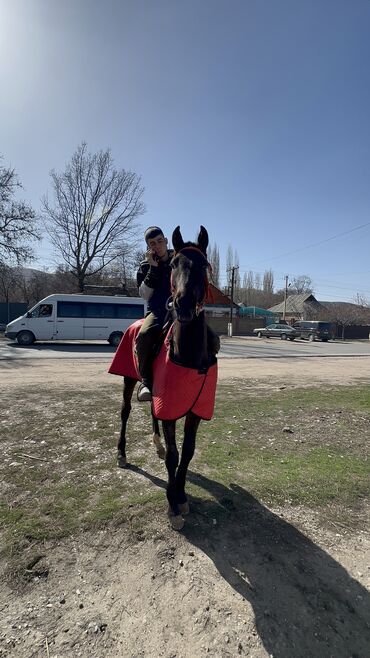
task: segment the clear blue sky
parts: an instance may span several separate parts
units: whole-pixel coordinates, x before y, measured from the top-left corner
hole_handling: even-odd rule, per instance
[[[0,0],[0,149],[6,163],[15,167],[24,185],[24,197],[39,209],[41,196],[50,188],[49,169],[62,170],[80,141],[86,140],[90,150],[110,147],[117,166],[134,170],[143,177],[147,210],[142,225],[159,224],[170,238],[174,227],[180,223],[185,239],[193,239],[201,222],[220,249],[223,275],[228,244],[238,251],[241,276],[250,269],[258,273],[272,267],[277,287],[282,287],[284,276],[310,275],[318,299],[351,301],[358,291],[370,299],[370,0],[104,0]],[[38,251],[37,266],[52,267],[50,246],[45,241]],[[343,232],[341,237],[316,244]]]

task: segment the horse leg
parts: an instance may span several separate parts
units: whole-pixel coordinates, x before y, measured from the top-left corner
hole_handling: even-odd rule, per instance
[[[165,459],[165,455],[166,453],[165,448],[162,443],[161,440],[159,425],[158,419],[154,417],[153,412],[153,408],[152,410],[152,420],[153,438],[153,442],[156,448],[157,454],[160,459]]]
[[[179,511],[176,496],[176,471],[178,464],[179,456],[176,444],[176,421],[163,421],[162,424],[166,445],[166,454],[165,461],[168,474],[168,481],[166,493],[169,506],[168,514],[172,528],[179,531],[184,525],[184,521]]]
[[[123,392],[123,400],[121,410],[121,427],[118,445],[117,463],[119,467],[123,468],[127,467],[126,452],[126,428],[131,409],[131,401],[134,389],[136,384],[136,380],[129,377],[124,377]]]
[[[176,479],[176,496],[180,513],[185,514],[189,514],[189,506],[185,492],[186,477],[189,464],[194,455],[196,436],[201,419],[190,411],[186,417],[184,427],[184,437],[180,463],[177,470]]]

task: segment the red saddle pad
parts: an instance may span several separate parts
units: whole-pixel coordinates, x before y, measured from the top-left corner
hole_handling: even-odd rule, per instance
[[[152,394],[153,400],[152,404],[154,416],[160,420],[176,420],[184,416],[190,411],[205,420],[209,420],[213,417],[217,379],[217,362],[208,369],[207,373],[200,373],[195,369],[185,367],[172,362],[170,358],[170,344],[171,326],[158,356],[154,361],[153,368],[154,381]],[[137,335],[144,320],[140,319],[129,327],[122,338],[109,369],[109,373],[141,380],[137,367],[135,352],[135,343]]]

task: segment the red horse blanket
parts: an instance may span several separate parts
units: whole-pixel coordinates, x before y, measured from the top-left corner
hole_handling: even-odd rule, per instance
[[[190,411],[205,420],[210,420],[213,416],[217,378],[217,363],[211,366],[206,374],[201,374],[195,369],[184,367],[175,363],[170,360],[170,337],[172,328],[170,328],[160,352],[153,365],[154,382],[153,387],[153,415],[160,420],[176,420],[184,416]],[[136,337],[141,327],[143,320],[138,320],[127,329],[121,340],[109,369],[109,373],[141,380],[137,367],[137,362],[135,354],[135,347]]]

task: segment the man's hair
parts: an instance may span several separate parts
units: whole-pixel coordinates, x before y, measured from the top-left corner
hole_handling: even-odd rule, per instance
[[[159,227],[155,226],[152,226],[147,228],[144,234],[145,241],[148,242],[149,239],[153,239],[159,235],[163,235],[164,238],[164,236],[163,232]]]

